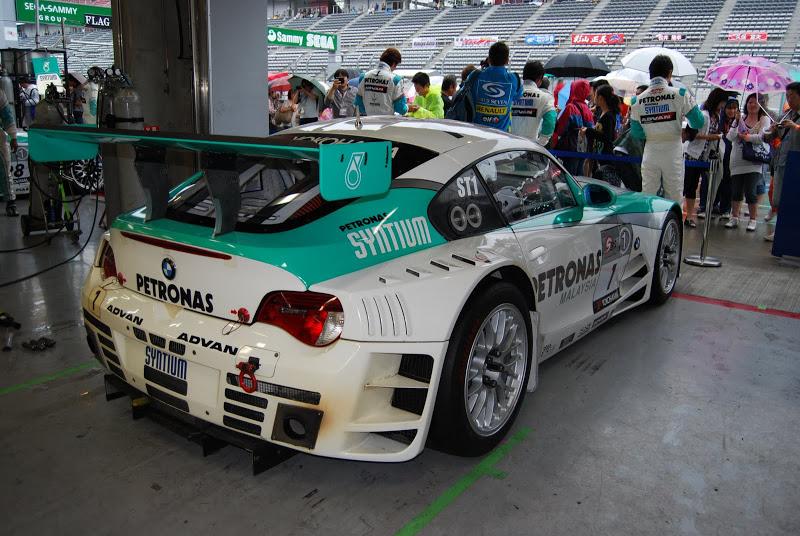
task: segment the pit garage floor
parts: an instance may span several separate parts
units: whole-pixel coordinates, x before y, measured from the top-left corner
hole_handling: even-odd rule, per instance
[[[709,253],[724,260],[722,269],[684,267],[676,296],[661,307],[645,307],[622,315],[540,366],[540,389],[528,396],[508,440],[484,459],[455,458],[429,449],[412,461],[400,464],[356,463],[299,454],[254,478],[249,453],[230,446],[204,459],[200,448],[149,419],[132,420],[130,398],[106,402],[102,370],[87,349],[78,296],[99,235],[97,229],[83,253],[72,262],[31,279],[0,288],[0,307],[23,324],[10,352],[0,353],[0,516],[3,534],[97,534],[444,535],[596,535],[689,534],[798,535],[800,526],[800,270],[771,258],[762,223],[756,233],[726,230],[716,221]],[[50,244],[0,256],[0,284],[34,273],[73,255],[80,247],[59,235]],[[40,234],[23,239],[17,219],[0,216],[0,250],[41,242]],[[23,349],[19,343],[43,336],[57,340],[55,347],[38,353]],[[81,209],[85,243],[94,213],[94,199],[87,199]],[[687,230],[685,253],[699,252],[698,230]]]

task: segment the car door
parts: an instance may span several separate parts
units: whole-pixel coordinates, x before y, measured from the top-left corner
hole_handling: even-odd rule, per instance
[[[604,222],[612,212],[609,208],[588,207],[579,202],[580,196],[574,182],[570,184],[565,171],[548,155],[533,151],[509,151],[490,156],[477,164],[478,170],[508,221],[526,257],[540,315],[540,332],[547,338],[547,334],[558,332],[592,316],[596,311],[593,302],[604,297],[613,286],[616,268],[603,266],[604,255],[612,251],[620,236],[611,237],[609,248],[604,247],[604,229],[614,227],[614,220]],[[556,347],[543,353],[552,353],[573,340],[569,337],[563,341],[555,341]]]

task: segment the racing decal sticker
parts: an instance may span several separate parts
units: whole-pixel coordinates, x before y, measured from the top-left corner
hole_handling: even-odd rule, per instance
[[[113,315],[117,316],[123,319],[130,321],[138,326],[142,324],[144,319],[131,313],[126,312],[119,308],[111,305],[108,305],[106,309],[108,311]]]
[[[578,334],[578,338],[582,337],[591,331],[593,325],[592,324],[588,324],[584,326],[583,326],[579,332]]]
[[[489,115],[504,115],[508,112],[506,107],[489,106],[477,105],[476,108],[477,113]]]
[[[594,289],[597,284],[596,275],[600,272],[603,255],[602,250],[598,250],[595,254],[588,254],[579,259],[571,260],[565,265],[558,266],[542,272],[532,279],[535,294],[538,302],[542,303],[554,294],[561,294],[560,303],[562,304],[583,293]]]
[[[456,181],[458,195],[462,198],[481,194],[482,192],[478,187],[477,179],[473,173],[468,175],[459,177]]]
[[[547,357],[553,353],[555,349],[553,345],[549,343],[542,347],[541,355],[541,359]]]
[[[105,298],[106,294],[106,290],[99,286],[92,289],[90,293],[89,300],[89,309],[95,317],[100,318],[101,310],[101,306]]]
[[[145,350],[145,365],[183,380],[187,379],[187,361],[184,359],[161,350],[146,345]]]
[[[142,275],[137,273],[136,277],[137,291],[160,300],[169,302],[193,309],[208,313],[213,312],[213,300],[214,296],[210,293],[203,294],[199,291],[178,286],[174,284],[169,284],[154,278]]]
[[[346,172],[345,181],[346,186],[351,190],[357,189],[360,184],[362,179],[361,164],[365,159],[367,153],[363,152],[353,152],[351,156]]]
[[[620,298],[619,285],[619,280],[628,262],[633,243],[633,236],[631,224],[610,227],[602,232],[603,253],[598,280],[593,299],[593,312],[597,313],[611,305]]]
[[[675,94],[664,94],[660,91],[654,90],[647,96],[637,101],[642,107],[640,121],[641,125],[661,122],[674,121],[677,119],[677,114],[670,102],[664,102],[675,100]]]
[[[591,327],[593,328],[607,320],[610,314],[610,311],[608,311],[603,314],[597,317],[592,323]]]
[[[559,349],[561,349],[573,342],[575,335],[574,333],[573,333],[561,340],[561,342],[559,346]]]
[[[426,218],[421,216],[410,219],[404,219],[392,222],[384,221],[372,228],[368,228],[347,234],[347,238],[354,247],[354,253],[358,259],[389,253],[393,251],[408,249],[431,243],[430,227]]]
[[[672,111],[673,112],[666,112],[653,115],[642,115],[640,118],[640,124],[649,124],[663,122],[675,121],[677,116],[676,112]]]
[[[178,337],[178,340],[187,342],[191,344],[200,346],[235,356],[238,352],[238,347],[234,347],[230,345],[226,345],[223,347],[221,343],[213,340],[198,336],[185,333],[181,333]]]
[[[364,227],[377,224],[381,222],[387,215],[386,211],[384,213],[362,218],[362,219],[346,223],[339,226],[339,229],[343,232],[347,230],[352,230],[357,228]]]

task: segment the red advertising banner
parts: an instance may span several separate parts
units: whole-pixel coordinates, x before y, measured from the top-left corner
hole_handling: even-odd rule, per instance
[[[768,32],[729,32],[728,37],[728,41],[767,41],[768,37]]]
[[[624,35],[623,33],[618,33],[616,34],[572,34],[571,38],[572,44],[598,45],[621,44],[625,42]]]

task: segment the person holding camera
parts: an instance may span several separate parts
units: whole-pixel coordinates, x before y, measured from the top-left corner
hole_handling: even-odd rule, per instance
[[[334,82],[327,94],[325,100],[325,107],[331,107],[332,118],[355,117],[355,107],[354,100],[358,89],[349,85],[349,76],[347,70],[343,69],[337,69],[334,74]]]
[[[298,111],[298,124],[302,125],[318,121],[319,117],[317,95],[313,90],[313,84],[307,80],[302,80],[301,85],[296,88],[292,103]]]

